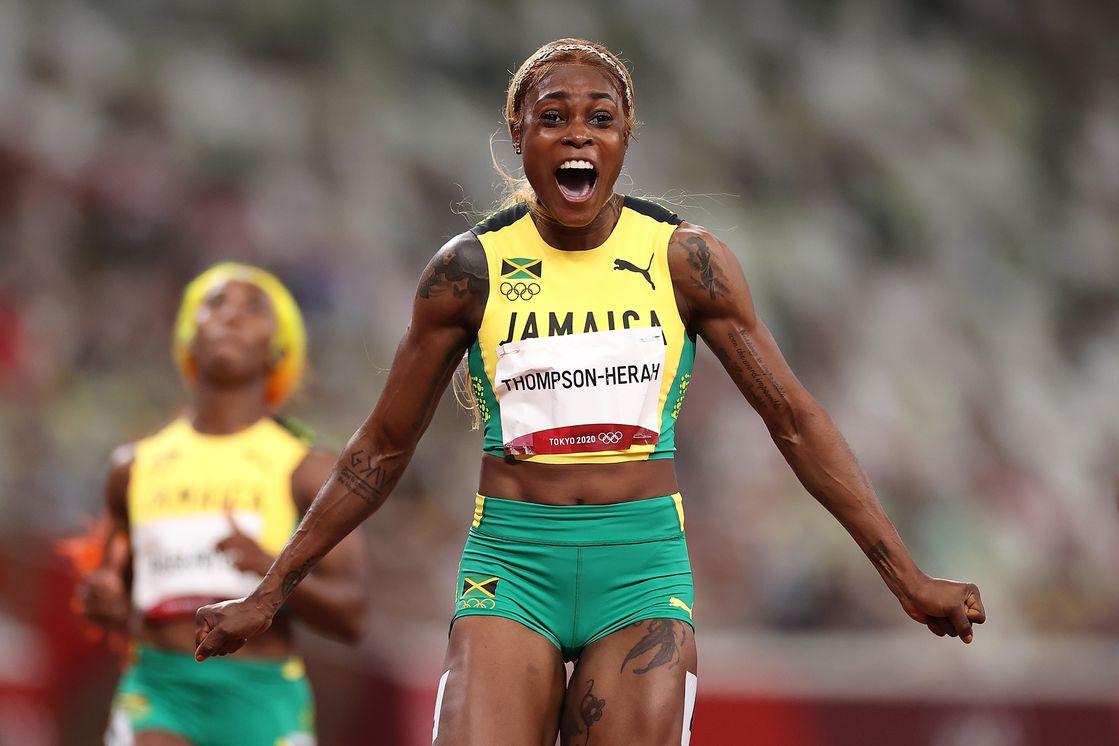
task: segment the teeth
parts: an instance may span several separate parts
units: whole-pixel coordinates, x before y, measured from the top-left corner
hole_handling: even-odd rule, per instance
[[[560,165],[559,169],[582,169],[593,170],[594,166],[590,162],[582,160],[568,160]]]

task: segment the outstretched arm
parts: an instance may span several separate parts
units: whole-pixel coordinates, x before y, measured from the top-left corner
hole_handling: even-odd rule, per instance
[[[746,279],[729,248],[703,228],[684,223],[676,231],[669,245],[669,258],[675,289],[690,328],[704,338],[745,397],[763,419],[775,443],[806,489],[847,529],[911,618],[928,626],[937,635],[959,636],[967,644],[973,639],[972,623],[983,623],[985,616],[978,589],[973,584],[930,578],[919,570],[877,499],[867,477],[827,412],[806,390],[788,366],[769,331],[756,314]]]
[[[287,606],[299,620],[318,632],[351,644],[359,641],[364,629],[367,599],[364,571],[364,545],[362,533],[355,531],[343,538],[300,584],[287,600]],[[320,487],[330,476],[336,457],[332,452],[316,449],[307,454],[292,475],[292,497],[301,515],[308,510]],[[218,549],[226,553],[238,569],[264,576],[276,559],[240,528],[231,514],[229,514],[230,534],[217,544]]]
[[[254,592],[245,598],[204,607],[197,612],[197,659],[234,652],[249,638],[267,630],[275,613],[301,581],[329,550],[380,507],[401,477],[460,359],[478,331],[488,289],[488,275],[484,251],[474,235],[466,232],[445,245],[430,262],[423,275],[414,302],[411,323],[398,348],[384,388],[373,411],[349,441],[295,533]]]

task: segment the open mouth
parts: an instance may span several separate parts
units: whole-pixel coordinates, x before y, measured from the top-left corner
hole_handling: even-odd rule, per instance
[[[583,160],[568,160],[561,164],[555,173],[556,181],[561,192],[566,199],[573,202],[580,202],[589,198],[593,190],[597,177],[597,170],[590,162]]]

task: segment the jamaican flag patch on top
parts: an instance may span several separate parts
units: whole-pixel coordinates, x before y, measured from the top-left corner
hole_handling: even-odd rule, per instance
[[[502,279],[517,280],[540,280],[542,276],[542,260],[530,258],[502,258],[501,275]]]

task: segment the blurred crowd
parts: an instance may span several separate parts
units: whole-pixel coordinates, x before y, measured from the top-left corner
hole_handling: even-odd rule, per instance
[[[923,570],[977,582],[1002,628],[1044,634],[1105,634],[1119,625],[1119,597],[1110,578],[1119,561],[1119,69],[1116,6],[1108,3],[747,0],[743,2],[488,3],[102,2],[24,0],[0,4],[0,535],[35,544],[80,531],[99,508],[108,455],[116,444],[151,433],[186,403],[169,355],[172,317],[184,282],[220,258],[260,263],[287,281],[309,317],[312,375],[291,411],[340,448],[374,403],[407,320],[418,273],[439,245],[484,215],[497,197],[490,153],[511,167],[514,157],[500,118],[509,73],[541,43],[562,35],[590,35],[619,52],[632,65],[640,126],[618,191],[654,198],[721,235],[740,257],[760,311],[798,374],[838,421]],[[803,490],[710,353],[702,352],[679,426],[680,472],[697,581],[697,617],[710,629],[870,628],[908,623],[854,543]],[[394,622],[444,623],[451,611],[454,571],[472,510],[481,438],[449,393],[396,494],[368,526],[378,616]]]

